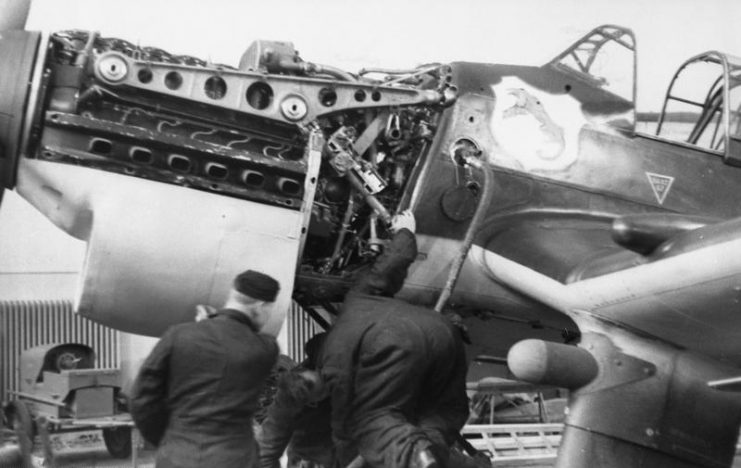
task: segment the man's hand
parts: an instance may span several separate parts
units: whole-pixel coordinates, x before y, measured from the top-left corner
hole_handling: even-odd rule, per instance
[[[209,318],[218,310],[215,307],[207,305],[200,304],[196,306],[195,321],[200,321]]]
[[[423,447],[415,446],[414,452],[410,464],[410,468],[440,468],[442,466],[434,454],[431,446]]]
[[[401,229],[405,228],[415,234],[416,228],[416,221],[413,214],[412,214],[411,210],[406,210],[398,214],[393,217],[391,223],[391,229],[394,233]]]

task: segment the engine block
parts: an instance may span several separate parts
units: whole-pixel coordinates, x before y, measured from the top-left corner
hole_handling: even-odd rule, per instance
[[[237,67],[208,63],[193,57],[172,55],[160,49],[135,46],[125,40],[101,37],[96,32],[68,31],[53,34],[41,44],[32,98],[26,113],[31,122],[21,153],[30,158],[91,168],[291,209],[311,211],[303,265],[309,270],[328,273],[373,255],[392,213],[401,208],[403,193],[431,142],[441,110],[457,98],[449,65],[433,64],[407,70],[363,70],[355,74],[332,67],[303,61],[291,43],[258,41],[248,48]],[[322,154],[320,167],[311,168],[311,154]]]

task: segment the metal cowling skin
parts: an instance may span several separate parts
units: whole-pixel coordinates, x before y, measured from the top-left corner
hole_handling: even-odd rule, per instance
[[[737,374],[737,368],[707,357],[659,342],[626,335],[625,339],[615,340],[599,333],[585,333],[578,347],[594,356],[600,370],[598,376],[586,385],[571,392],[563,436],[555,466],[559,468],[622,468],[626,466],[645,468],[675,468],[730,467],[735,454],[741,410],[741,402],[737,395],[718,391],[707,386],[708,381]]]
[[[31,95],[30,88],[41,35],[39,32],[13,31],[2,31],[0,35],[0,97],[0,170],[0,185],[4,188],[13,188],[16,181],[16,173],[19,154],[23,151],[23,134],[27,129],[27,106]]]
[[[23,158],[19,166],[18,193],[63,231],[88,244],[75,298],[75,310],[83,316],[118,330],[156,337],[174,323],[192,321],[197,304],[222,305],[235,274],[246,269],[254,269],[271,275],[281,283],[281,290],[265,332],[277,334],[289,305],[300,242],[303,214],[299,211],[262,204],[76,166]]]

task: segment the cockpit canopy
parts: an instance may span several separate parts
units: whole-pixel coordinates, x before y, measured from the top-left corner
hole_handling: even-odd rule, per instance
[[[741,85],[741,58],[736,57],[716,51],[709,51],[691,58],[681,65],[670,83],[659,119],[656,136],[685,143],[723,156],[726,163],[741,167]]]
[[[601,92],[600,109],[587,109],[597,113],[612,114],[608,123],[632,130],[635,128],[636,68],[636,42],[633,32],[629,29],[614,25],[602,25],[592,30],[549,62],[549,66],[578,80]],[[618,108],[623,112],[619,117],[613,114]]]

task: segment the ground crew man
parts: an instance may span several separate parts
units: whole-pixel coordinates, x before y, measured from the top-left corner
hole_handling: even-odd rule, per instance
[[[286,468],[332,468],[334,463],[334,447],[331,435],[330,418],[331,414],[329,397],[316,369],[317,358],[327,334],[321,333],[311,338],[305,345],[306,359],[296,367],[282,374],[279,378],[275,398],[268,408],[257,439],[260,447],[260,468],[281,468],[280,460],[285,451],[287,456]]]
[[[416,306],[391,298],[401,289],[409,266],[416,258],[415,222],[410,212],[395,217],[392,223],[393,239],[368,271],[360,277],[346,297],[337,320],[328,336],[321,364],[321,373],[330,390],[332,414],[332,429],[340,466],[346,466],[360,453],[367,466],[388,468],[445,467],[449,456],[449,449],[467,418],[468,404],[465,389],[466,366],[464,349],[459,331],[445,318],[429,309]]]
[[[278,345],[273,337],[259,333],[268,320],[279,289],[278,281],[269,276],[250,269],[235,278],[224,307],[207,319],[176,325],[165,332],[144,363],[133,387],[130,408],[133,419],[145,440],[157,446],[156,464],[157,468],[186,467],[254,468],[258,462],[258,449],[253,435],[252,416],[257,408],[260,391],[278,356]]]

